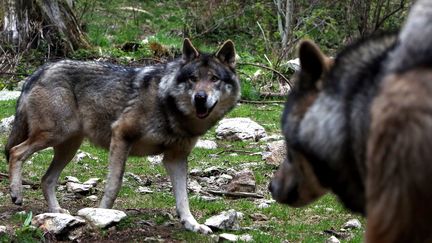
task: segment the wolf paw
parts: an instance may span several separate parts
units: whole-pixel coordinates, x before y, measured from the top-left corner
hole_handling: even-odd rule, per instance
[[[203,234],[209,234],[213,233],[211,229],[207,226],[202,224],[197,223],[196,220],[192,219],[194,220],[186,220],[182,221],[183,226],[184,224],[185,229],[189,230],[193,232],[197,232]]]
[[[13,203],[17,205],[22,206],[23,201],[22,190],[18,188],[11,188],[10,193],[11,199]]]

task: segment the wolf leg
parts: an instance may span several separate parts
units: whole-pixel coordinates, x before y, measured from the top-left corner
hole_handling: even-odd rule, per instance
[[[10,192],[11,198],[13,203],[17,205],[22,205],[22,199],[23,201],[22,192],[22,163],[31,155],[35,152],[43,149],[49,146],[48,136],[43,133],[39,133],[35,136],[30,136],[28,139],[14,147],[10,149],[9,170]]]
[[[174,194],[176,201],[176,209],[181,222],[187,230],[195,232],[199,232],[204,234],[208,234],[213,233],[211,229],[205,225],[199,224],[192,215],[190,211],[187,192],[187,156],[176,156],[176,154],[169,153],[165,153],[163,161],[165,167],[170,177],[173,188]]]
[[[130,144],[123,139],[118,136],[113,135],[111,141],[109,159],[109,172],[107,178],[103,197],[100,204],[100,208],[112,208],[112,207],[120,189],[122,184],[122,180],[125,168],[125,163],[127,159],[130,149]]]
[[[42,178],[42,188],[44,196],[48,204],[48,208],[49,212],[56,213],[68,213],[68,211],[61,208],[57,200],[55,193],[55,187],[57,183],[59,177],[61,173],[64,168],[71,160],[82,143],[83,137],[77,136],[78,137],[73,137],[54,147],[54,156],[52,161],[48,169],[45,174]]]

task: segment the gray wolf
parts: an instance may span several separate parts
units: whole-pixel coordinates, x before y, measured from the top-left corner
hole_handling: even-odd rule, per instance
[[[307,41],[302,42],[299,49],[301,68],[294,88],[288,96],[282,119],[282,127],[287,147],[287,157],[275,174],[269,187],[273,197],[279,202],[299,207],[310,203],[329,191],[334,192],[346,207],[367,217],[366,242],[432,242],[432,233],[429,220],[432,216],[432,151],[429,146],[432,142],[432,24],[432,1],[419,0],[413,7],[405,24],[399,34],[372,37],[349,46],[337,55],[334,61],[325,56],[313,42]]]
[[[226,41],[215,54],[200,53],[188,39],[184,40],[181,57],[168,63],[138,68],[132,68],[96,62],[86,62],[66,60],[45,65],[27,79],[16,106],[16,118],[5,151],[9,164],[10,194],[13,202],[18,205],[22,204],[22,163],[33,153],[48,147],[54,147],[54,157],[42,180],[42,189],[50,212],[63,212],[55,196],[55,187],[60,174],[63,169],[73,157],[84,138],[101,147],[109,149],[109,169],[103,197],[100,203],[100,208],[112,208],[121,186],[126,160],[129,155],[140,156],[163,154],[163,162],[170,176],[176,201],[176,209],[182,223],[187,230],[209,234],[211,231],[207,226],[199,224],[191,214],[187,196],[187,159],[199,136],[204,134],[219,120],[236,105],[239,98],[240,88],[235,69],[235,49],[232,41]]]

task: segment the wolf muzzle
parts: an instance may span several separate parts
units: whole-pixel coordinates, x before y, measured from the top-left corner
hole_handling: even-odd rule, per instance
[[[211,107],[208,107],[208,96],[206,92],[204,91],[198,91],[194,96],[194,103],[196,111],[196,114],[198,118],[203,119],[207,117],[211,112],[216,105],[217,104],[217,100]]]

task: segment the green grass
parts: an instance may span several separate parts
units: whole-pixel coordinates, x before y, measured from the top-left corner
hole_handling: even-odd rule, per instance
[[[269,208],[258,209],[252,200],[240,199],[236,200],[226,199],[208,202],[195,198],[190,193],[190,201],[192,213],[197,216],[198,222],[203,222],[209,217],[231,208],[244,213],[245,217],[241,222],[241,227],[252,227],[252,230],[242,230],[238,232],[230,232],[237,234],[247,233],[253,236],[255,242],[279,242],[283,240],[289,240],[289,242],[323,242],[330,236],[322,231],[332,229],[338,230],[347,220],[358,217],[345,210],[333,195],[327,195],[308,207],[297,209],[278,204],[272,204]],[[261,151],[263,143],[241,142],[230,142],[215,140],[214,135],[214,128],[203,137],[217,141],[219,148],[215,150],[194,149],[190,157],[190,168],[206,168],[210,166],[218,166],[239,170],[244,163],[258,163],[251,168],[255,174],[258,188],[262,191],[267,199],[271,198],[269,194],[265,189],[273,172],[274,168],[264,163],[259,156],[249,153]],[[169,190],[164,190],[145,195],[135,193],[138,184],[129,178],[122,188],[115,205],[118,209],[134,208],[149,209],[162,209],[174,214],[175,199]],[[97,161],[87,158],[79,162],[70,162],[61,175],[61,179],[68,175],[77,176],[82,182],[91,177],[105,178],[107,174],[107,152],[90,144],[86,141],[80,149],[91,154]],[[275,134],[280,133],[279,123],[282,105],[257,105],[240,104],[227,117],[248,117],[264,125],[269,134]],[[52,155],[52,150],[44,150],[31,157],[31,163],[24,163],[23,174],[24,178],[37,182],[49,165]],[[167,177],[165,170],[161,165],[151,165],[146,158],[133,157],[128,160],[126,171],[148,178],[154,178],[158,174],[163,177]],[[120,224],[119,229],[135,228],[140,220],[150,219],[160,225],[168,220],[166,216],[157,213],[132,216]],[[179,229],[172,238],[189,242],[210,242],[209,238]],[[0,105],[0,118],[8,117],[14,113],[15,101],[2,101]],[[40,189],[24,191],[25,203],[36,201],[45,203]],[[266,222],[255,222],[248,216],[254,213],[262,213],[270,219]],[[363,230],[355,230],[353,238],[342,242],[361,242],[363,238]],[[7,194],[7,180],[0,181],[0,191]],[[248,151],[232,157],[229,152],[223,153],[229,149],[240,151]],[[5,206],[9,204],[9,197],[5,195],[0,201],[0,206]],[[7,173],[6,163],[0,163],[0,173]],[[5,138],[4,136],[0,138],[1,147],[4,146]],[[4,222],[8,224],[17,225],[16,217],[13,222]],[[216,157],[210,157],[209,154],[220,154]],[[4,161],[4,157],[1,153],[0,161]],[[149,187],[157,187],[157,184],[153,184]],[[102,185],[98,188],[103,189]],[[98,192],[100,196],[102,192]]]

